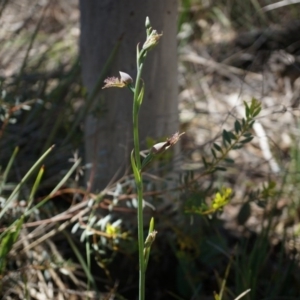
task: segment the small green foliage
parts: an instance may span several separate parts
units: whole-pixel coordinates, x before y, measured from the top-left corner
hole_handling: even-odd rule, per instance
[[[225,172],[228,165],[234,166],[234,160],[228,157],[229,151],[240,149],[242,148],[253,139],[253,136],[251,130],[255,120],[254,118],[258,115],[261,109],[261,103],[254,99],[253,98],[250,104],[244,102],[246,119],[245,117],[240,120],[236,120],[234,124],[234,129],[230,131],[224,129],[222,132],[222,144],[215,142],[213,143],[213,147],[211,147],[212,159],[210,162],[206,157],[202,157],[202,160],[205,170],[202,175],[207,175],[219,171]],[[230,200],[232,193],[232,189],[223,187],[213,198],[211,201],[206,201],[207,193],[198,199],[191,200],[186,206],[185,213],[193,213],[203,215],[212,214],[222,209]],[[248,201],[241,210],[238,218],[241,224],[246,222],[250,214],[250,207]],[[257,194],[263,196],[269,195],[274,187],[272,183],[263,188],[263,192]],[[222,165],[222,163],[226,163],[227,165]]]
[[[212,214],[223,209],[224,206],[230,201],[232,194],[232,190],[233,189],[229,188],[222,187],[220,191],[216,193],[213,199],[210,204],[205,201],[202,200],[198,205],[194,204],[193,203],[191,207],[186,208],[185,212],[188,213],[193,213],[203,215],[207,215]]]
[[[244,101],[245,109],[245,113],[247,121],[248,121],[254,118],[259,115],[259,114],[261,110],[261,103],[257,100],[254,98],[253,97],[250,106],[249,106],[247,102]]]
[[[24,216],[22,216],[16,223],[14,228],[11,228],[5,231],[4,230],[4,234],[2,234],[0,245],[0,275],[3,275],[5,270],[8,258],[8,255],[12,248],[14,244],[17,240],[19,236],[24,220]]]
[[[268,182],[263,184],[262,187],[255,190],[250,190],[252,191],[248,194],[249,202],[254,201],[255,201],[256,204],[262,207],[265,207],[268,199],[274,199],[277,193],[276,186],[276,182],[271,180],[271,181]]]
[[[276,182],[274,181],[269,181],[268,183],[264,183],[263,186],[261,193],[261,197],[262,199],[266,199],[274,197],[276,193]]]
[[[17,148],[14,152],[5,170],[0,186],[1,206],[0,219],[2,226],[0,236],[0,278],[4,277],[12,266],[9,262],[11,251],[18,240],[23,226],[29,216],[35,215],[38,210],[38,208],[45,204],[66,182],[78,166],[80,159],[76,161],[72,168],[53,190],[50,194],[34,205],[33,205],[37,190],[39,188],[44,171],[44,166],[41,167],[35,180],[30,193],[27,198],[27,201],[22,206],[18,207],[21,201],[18,201],[22,188],[26,183],[28,187],[29,178],[34,175],[38,167],[42,162],[50,153],[53,150],[54,146],[52,146],[41,156],[15,187],[8,197],[5,192],[6,181],[9,171],[17,154]],[[0,283],[0,295],[3,287]]]
[[[231,150],[237,150],[243,148],[245,144],[249,143],[253,138],[252,134],[251,129],[255,121],[255,117],[258,115],[261,110],[261,103],[255,99],[252,99],[251,103],[244,102],[245,108],[245,112],[246,118],[242,118],[241,120],[236,120],[234,124],[234,129],[230,131],[224,129],[222,132],[222,147],[218,142],[214,142],[211,151],[213,157],[212,161],[209,162],[206,158],[202,157],[202,159],[205,169],[206,169],[205,174],[212,173],[216,171],[226,171],[225,167],[221,165],[223,161],[230,164],[234,164],[234,161],[227,156]]]
[[[231,132],[229,132],[224,129],[222,135],[223,140],[223,144],[226,148],[227,145],[226,144],[227,142],[230,146],[232,137]]]

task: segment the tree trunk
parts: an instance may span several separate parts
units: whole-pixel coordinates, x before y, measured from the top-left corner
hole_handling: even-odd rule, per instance
[[[146,87],[144,100],[140,114],[140,141],[144,142],[146,137],[158,138],[169,136],[178,130],[177,75],[177,44],[176,40],[177,26],[177,0],[133,0],[127,1],[105,0],[80,0],[81,18],[81,33],[80,46],[83,81],[89,93],[92,91],[104,66],[117,43],[121,41],[120,47],[105,77],[119,76],[119,71],[127,72],[134,79],[136,75],[136,47],[139,42],[142,47],[145,40],[145,20],[148,15],[153,28],[163,35],[157,47],[149,53],[142,76]],[[117,179],[124,174],[124,170],[129,166],[129,156],[132,149],[132,103],[133,95],[129,90],[121,89],[108,89],[100,92],[91,111],[85,122],[85,140],[86,162],[92,164],[89,181],[92,185],[92,189],[97,191],[104,188],[118,171]]]

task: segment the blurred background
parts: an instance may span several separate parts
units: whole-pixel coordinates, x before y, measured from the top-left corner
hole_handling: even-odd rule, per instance
[[[249,299],[295,300],[300,298],[299,254],[300,248],[300,154],[299,150],[300,58],[300,7],[298,1],[240,0],[180,0],[178,4],[177,34],[178,68],[178,100],[180,131],[185,133],[180,142],[179,167],[175,174],[168,167],[171,158],[166,154],[161,156],[153,169],[147,170],[144,176],[145,198],[145,218],[155,217],[158,234],[153,247],[147,272],[146,299]],[[79,157],[84,157],[84,121],[89,113],[101,118],[103,111],[96,106],[90,112],[87,89],[82,84],[81,62],[79,58],[80,14],[78,2],[72,0],[6,1],[0,1],[0,79],[1,87],[0,110],[0,202],[2,209],[13,191],[18,188],[4,216],[0,217],[1,242],[0,257],[0,294],[3,299],[137,299],[138,281],[138,267],[135,187],[130,172],[118,180],[113,180],[104,193],[90,190],[84,175],[89,166],[83,161],[72,174],[68,173]],[[255,97],[262,105],[253,127],[243,135],[246,140],[238,150],[223,143],[225,132],[236,132],[236,120],[241,124],[245,118],[245,102],[250,103]],[[34,176],[23,184],[24,175],[54,143],[56,148],[46,158],[43,178],[31,197],[36,180]],[[49,201],[26,216],[18,236],[6,234],[8,227],[25,213],[29,198],[36,206],[49,196]],[[219,169],[207,172],[207,161],[213,161],[219,144],[224,158],[217,160]],[[218,192],[226,205],[215,211],[208,211]],[[158,141],[149,136],[145,144],[149,147]],[[225,190],[230,191],[230,200],[225,197]]]

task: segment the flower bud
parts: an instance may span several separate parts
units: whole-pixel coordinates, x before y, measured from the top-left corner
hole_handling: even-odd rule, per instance
[[[154,154],[158,154],[163,152],[170,147],[169,143],[167,142],[162,142],[158,143],[152,146],[151,151]]]
[[[133,84],[133,80],[130,75],[124,72],[119,71],[120,75],[120,80],[127,85],[131,84],[132,82]]]
[[[152,28],[151,27],[150,20],[148,16],[146,18],[145,25],[146,29]]]
[[[158,34],[156,30],[153,30],[149,36],[148,37],[143,46],[142,50],[149,50],[156,46],[157,45],[160,38],[161,38],[162,34]]]

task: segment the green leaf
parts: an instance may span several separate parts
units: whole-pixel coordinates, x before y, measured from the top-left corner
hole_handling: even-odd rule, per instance
[[[215,159],[217,159],[217,156],[215,151],[212,147],[211,150],[211,151]]]
[[[235,134],[233,132],[229,131],[228,133],[231,139],[236,140],[237,138]]]
[[[252,136],[250,137],[249,137],[245,139],[240,141],[240,143],[245,144],[250,142],[254,137]]]
[[[144,83],[142,83],[142,85],[138,98],[137,102],[138,100],[139,108],[141,106],[144,96]]]
[[[224,161],[230,164],[234,164],[235,161],[233,159],[229,158],[225,158]]]
[[[249,128],[253,128],[252,127],[255,122],[253,119],[250,123],[249,121],[249,126],[248,124]]]
[[[253,116],[253,117],[257,117],[255,116],[259,115],[260,111],[261,111],[261,107],[257,108],[255,111],[254,109]]]
[[[247,132],[242,135],[245,137],[249,137],[253,135],[249,132]]]
[[[154,232],[154,219],[152,216],[149,224],[149,229],[148,234],[150,234],[153,230]]]
[[[81,160],[79,157],[73,164],[73,165],[65,175],[60,181],[54,188],[50,193],[50,194],[40,201],[34,206],[28,210],[27,209],[24,213],[25,216],[29,216],[30,215],[36,210],[40,207],[44,205],[49,199],[51,199],[54,194],[63,186],[64,186],[67,181],[76,169],[77,169],[81,162]]]
[[[222,133],[224,141],[229,142],[227,143],[231,144],[231,137],[229,133],[229,132],[224,129],[223,131],[223,135]]]
[[[4,187],[5,186],[8,175],[14,161],[17,154],[19,150],[19,147],[16,147],[14,150],[12,155],[9,161],[3,174],[2,175],[0,186],[0,194],[1,194]]]
[[[139,171],[136,165],[134,154],[134,150],[132,150],[131,153],[131,163],[135,179],[137,180],[135,181],[141,181],[141,176]]]
[[[247,120],[252,119],[258,115],[260,113],[261,109],[261,104],[257,99],[253,98],[251,102],[251,104],[249,110],[249,117],[247,117]]]
[[[240,149],[244,146],[240,144],[237,144],[231,149],[235,150]]]
[[[213,145],[216,150],[222,153],[222,149],[218,144],[214,143]]]
[[[53,149],[54,147],[54,145],[53,145],[39,158],[25,175],[18,184],[13,191],[9,197],[6,201],[4,205],[4,206],[0,212],[0,219],[1,219],[9,208],[10,206],[10,202],[13,201],[16,196],[22,187],[27,181],[41,163],[48,155]]]
[[[29,196],[27,205],[26,210],[27,212],[31,206],[33,202],[34,198],[34,197],[39,186],[43,175],[44,173],[44,166],[42,166],[40,170],[33,186],[31,192]]]
[[[150,221],[148,235],[145,241],[144,246],[144,255],[145,271],[146,269],[148,264],[150,253],[151,248],[152,244],[154,241],[157,233],[154,229],[154,218],[152,217]]]
[[[244,118],[242,118],[242,127],[244,128],[246,126],[246,122]]]
[[[237,120],[236,120],[234,125],[235,129],[235,132],[238,134],[241,130],[241,125],[239,121]]]
[[[17,221],[16,225],[11,228],[7,229],[2,235],[1,241],[0,244],[0,274],[3,274],[5,270],[6,262],[7,255],[8,255],[14,244],[17,240],[24,221],[24,215]]]
[[[250,115],[250,109],[247,103],[244,101],[245,111],[246,118],[249,119]]]
[[[227,171],[227,168],[222,167],[218,166],[214,169],[220,171]]]
[[[149,152],[147,156],[143,159],[141,168],[144,169],[152,160],[154,156],[155,155],[151,152]]]
[[[214,300],[221,300],[221,299],[218,294],[214,292]]]

